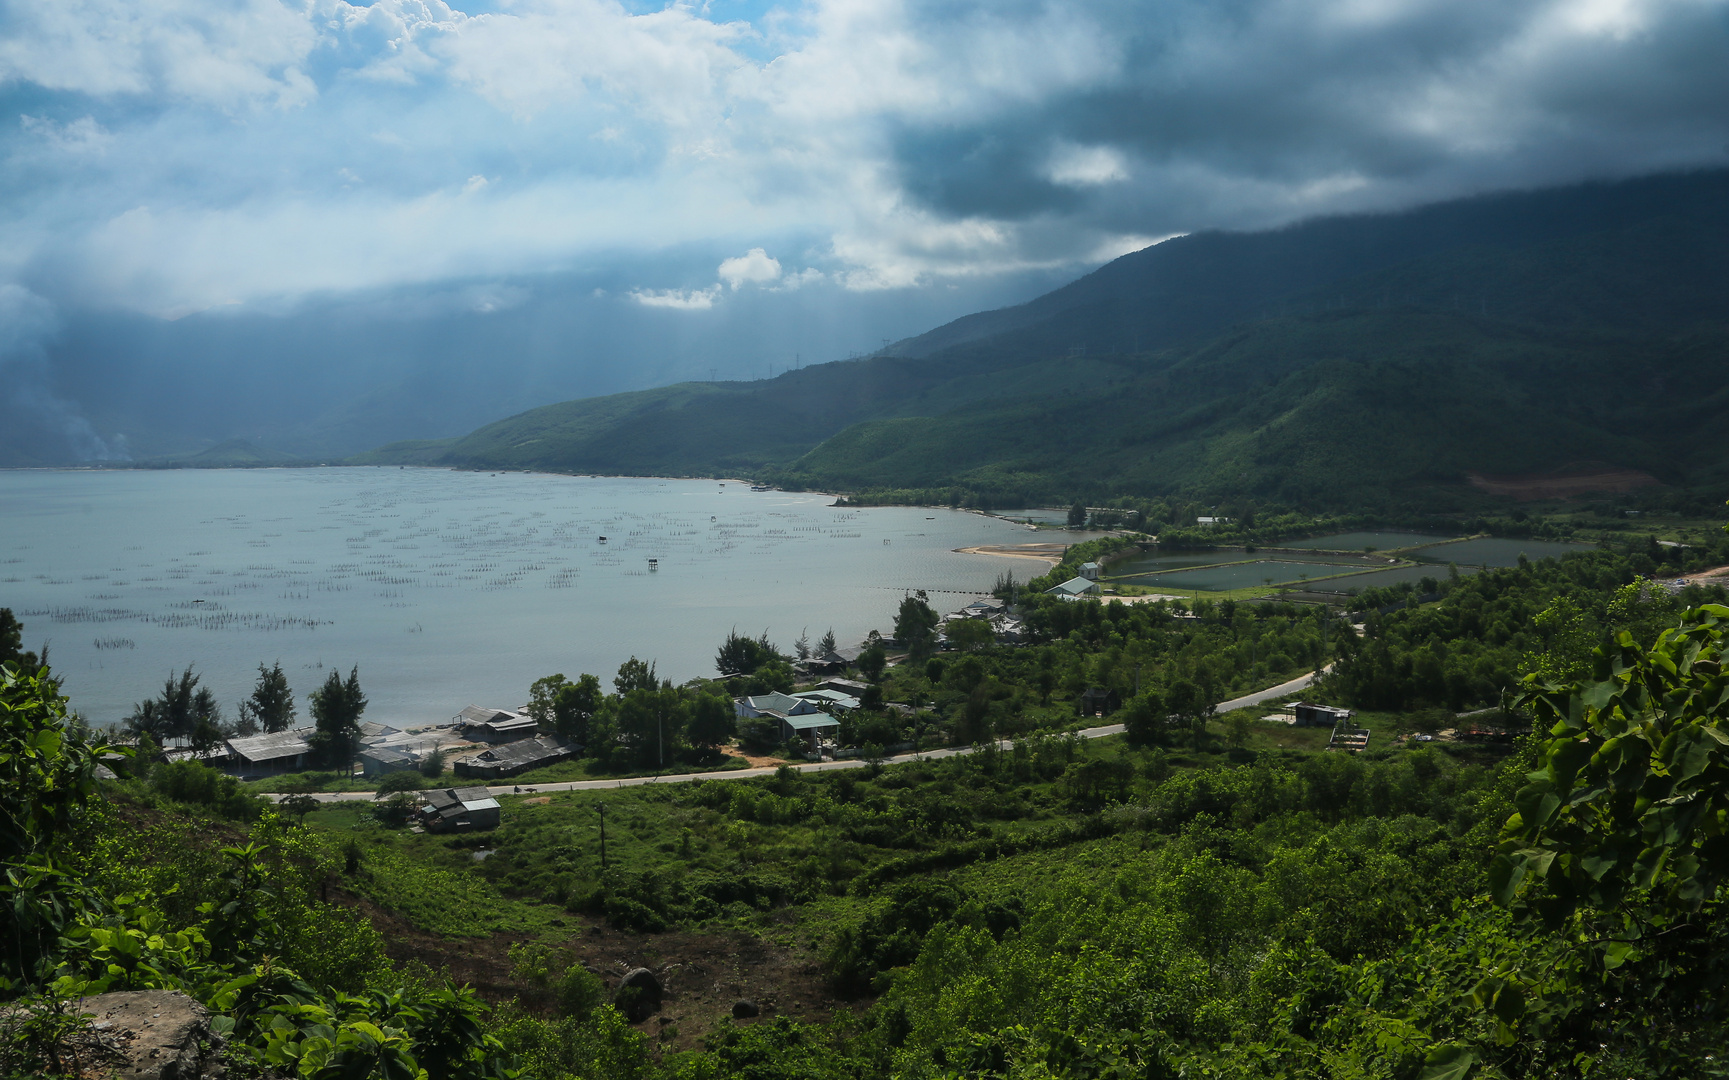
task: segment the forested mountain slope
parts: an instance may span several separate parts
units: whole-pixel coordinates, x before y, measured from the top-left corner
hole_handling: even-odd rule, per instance
[[[691,384],[548,406],[487,426],[455,442],[390,446],[358,460],[633,474],[745,475],[828,490],[956,488],[966,498],[997,502],[1133,493],[1256,498],[1316,506],[1429,504],[1463,494],[1468,475],[1534,473],[1586,462],[1648,472],[1668,485],[1709,487],[1724,468],[1711,449],[1729,398],[1729,171],[1471,200],[1394,215],[1325,220],[1274,232],[1186,237],[1129,256],[1021,308],[980,314],[860,361],[819,365],[755,383]]]

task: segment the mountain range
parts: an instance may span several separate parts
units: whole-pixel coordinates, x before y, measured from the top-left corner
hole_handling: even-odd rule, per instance
[[[805,367],[755,382],[692,383],[545,405],[448,440],[389,444],[354,461],[611,474],[744,476],[785,486],[998,505],[1130,495],[1255,500],[1310,508],[1448,506],[1484,498],[1653,486],[1701,494],[1729,483],[1729,461],[1719,448],[1729,389],[1729,174],[1715,170],[1475,197],[1401,212],[1318,219],[1272,231],[1194,233],[1139,250],[1024,305],[970,315],[861,359]]]

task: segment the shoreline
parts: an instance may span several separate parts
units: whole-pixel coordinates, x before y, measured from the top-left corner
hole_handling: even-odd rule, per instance
[[[951,549],[957,553],[1041,560],[1051,566],[1058,565],[1070,544],[1040,543],[1020,545],[981,545]]]

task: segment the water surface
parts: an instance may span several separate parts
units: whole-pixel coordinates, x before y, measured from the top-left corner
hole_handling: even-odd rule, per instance
[[[1515,566],[1521,553],[1533,560],[1592,550],[1595,545],[1581,543],[1505,538],[1480,538],[1428,547],[1411,553],[1416,558],[1442,563],[1453,562],[1460,564],[1501,568]]]
[[[957,546],[1027,543],[1026,528],[972,512],[917,508],[834,509],[829,496],[752,491],[738,483],[361,468],[349,469],[114,471],[0,470],[0,604],[19,613],[30,649],[50,639],[52,662],[76,708],[98,723],[112,723],[158,689],[169,672],[193,663],[229,711],[250,689],[259,662],[283,662],[305,718],[305,696],[332,669],[358,664],[372,720],[418,724],[447,718],[468,704],[520,706],[533,679],[552,672],[612,674],[629,655],[657,661],[661,675],[680,680],[713,673],[713,653],[729,630],[768,635],[786,651],[803,631],[813,641],[831,627],[844,645],[877,628],[887,631],[904,592],[924,588],[940,611],[960,606],[1007,570],[1023,581],[1043,568],[1029,560],[958,554]]]

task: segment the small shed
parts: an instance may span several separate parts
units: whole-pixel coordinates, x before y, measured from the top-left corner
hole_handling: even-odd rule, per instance
[[[1082,716],[1104,716],[1115,712],[1120,706],[1120,695],[1114,690],[1106,688],[1090,687],[1079,696],[1077,707]]]
[[[359,750],[358,757],[362,766],[364,776],[369,779],[381,777],[390,773],[408,771],[417,768],[419,763],[416,757],[397,747],[381,746],[369,746]]]
[[[1295,726],[1316,726],[1333,727],[1340,723],[1349,722],[1353,715],[1351,710],[1329,706],[1302,702],[1297,702],[1291,706],[1294,716]]]
[[[538,736],[491,747],[476,754],[457,759],[451,765],[458,777],[490,780],[503,779],[575,757],[581,752],[581,746],[554,736]]]
[[[300,771],[310,764],[310,747],[301,729],[228,739],[229,769],[241,777],[265,776]]]
[[[417,815],[422,826],[430,832],[446,832],[496,828],[501,822],[501,807],[485,787],[464,787],[429,791],[422,794],[423,802]]]
[[[825,713],[817,713],[785,716],[780,718],[783,740],[802,739],[811,753],[819,753],[820,741],[838,739],[840,727],[839,721]]]
[[[1082,564],[1079,571],[1079,576],[1090,581],[1097,581],[1101,572],[1101,565],[1095,561],[1089,561]]]

